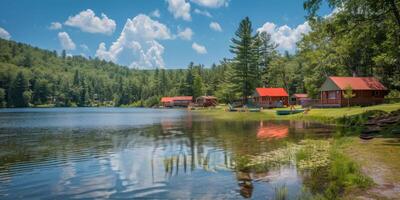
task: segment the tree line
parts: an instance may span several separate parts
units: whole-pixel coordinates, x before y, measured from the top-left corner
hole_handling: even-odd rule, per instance
[[[287,52],[282,53],[277,51],[278,44],[274,43],[268,33],[253,31],[251,20],[247,17],[240,22],[229,47],[233,56],[230,60],[226,58],[208,68],[200,64],[191,63],[184,69],[163,69],[147,70],[131,69],[106,61],[78,56],[67,56],[65,50],[59,55],[54,51],[43,50],[26,44],[0,39],[0,107],[20,107],[49,105],[53,106],[157,106],[161,97],[182,95],[189,96],[213,95],[218,97],[220,102],[231,102],[237,100],[247,103],[247,97],[253,94],[255,87],[283,87],[290,93],[307,93],[312,97],[317,97],[320,86],[328,76],[374,76],[392,91],[391,96],[399,95],[400,85],[400,25],[398,19],[398,0],[371,1],[367,0],[344,0],[340,1],[326,0],[306,0],[303,6],[308,13],[307,19],[312,30],[297,43],[298,50],[291,54]],[[328,16],[318,16],[318,11],[322,3],[327,3],[335,12]]]

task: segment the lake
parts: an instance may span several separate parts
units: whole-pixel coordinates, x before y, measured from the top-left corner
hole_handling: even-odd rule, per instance
[[[273,199],[278,188],[284,186],[290,198],[298,197],[306,185],[306,175],[300,173],[293,163],[286,164],[263,171],[240,171],[235,167],[242,156],[254,156],[281,148],[289,143],[296,143],[305,138],[323,139],[329,137],[333,129],[324,125],[311,123],[282,121],[221,121],[213,120],[197,113],[184,110],[162,109],[111,108],[26,108],[22,109],[0,109],[0,199],[27,198],[31,199],[100,198],[195,199]]]

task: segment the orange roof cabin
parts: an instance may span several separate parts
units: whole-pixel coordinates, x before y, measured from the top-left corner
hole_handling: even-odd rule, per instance
[[[336,77],[332,76],[328,77],[321,87],[320,92],[320,102],[325,108],[326,106],[333,107],[340,107],[347,106],[347,100],[344,96],[346,88],[350,86],[355,96],[350,99],[350,105],[359,105],[364,106],[371,105],[380,104],[384,102],[384,96],[388,94],[387,88],[374,77]]]
[[[173,106],[180,107],[188,107],[193,101],[193,97],[191,96],[177,96],[173,97]]]
[[[206,107],[215,106],[219,103],[217,103],[217,98],[213,96],[201,96],[196,98],[196,104],[199,106]]]
[[[176,96],[174,97],[163,97],[161,98],[161,102],[164,108],[165,107],[186,107],[190,105],[188,104],[191,104],[193,100],[193,97],[191,96]]]
[[[253,93],[253,98],[256,105],[267,108],[278,107],[288,106],[288,94],[284,88],[256,88],[256,90],[254,94]]]
[[[303,93],[295,93],[297,94],[293,94],[291,97],[291,103],[293,103],[297,105],[302,105],[304,101],[310,100],[310,98],[308,98],[308,95]]]
[[[162,97],[160,103],[161,101],[162,106],[165,107],[172,107],[173,103],[172,105],[173,101],[172,103],[173,98],[171,97]]]

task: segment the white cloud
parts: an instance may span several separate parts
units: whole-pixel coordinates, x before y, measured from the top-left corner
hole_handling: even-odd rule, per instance
[[[49,29],[54,30],[58,30],[62,28],[62,24],[58,22],[52,22],[49,27]]]
[[[90,51],[88,46],[85,44],[81,44],[80,46],[83,51]]]
[[[194,42],[192,45],[192,49],[193,49],[199,54],[206,54],[207,52],[207,51],[205,47],[206,46],[203,46]]]
[[[222,32],[222,29],[219,23],[215,22],[211,22],[209,26],[212,30],[220,32]]]
[[[188,28],[183,29],[185,30],[178,31],[178,37],[179,37],[184,40],[191,40],[194,33],[193,33],[192,29]]]
[[[96,56],[101,59],[114,62],[136,68],[164,68],[164,61],[162,56],[164,52],[164,47],[156,41],[161,40],[172,39],[169,29],[163,24],[143,14],[140,14],[132,19],[128,19],[118,39],[107,49],[106,44],[101,42],[96,52]]]
[[[212,8],[217,8],[223,6],[227,7],[228,5],[229,0],[190,0],[193,2],[201,6]]]
[[[12,37],[11,36],[6,30],[1,27],[0,28],[0,38],[8,40]]]
[[[158,18],[160,18],[161,14],[160,16],[160,11],[157,9],[155,10],[154,11],[150,13],[150,16]]]
[[[196,8],[194,11],[194,13],[201,15],[206,16],[210,18],[213,16],[207,11],[205,10],[200,10]]]
[[[105,14],[101,13],[101,18],[96,16],[94,12],[90,9],[87,9],[74,16],[70,16],[66,22],[64,24],[69,26],[76,27],[80,28],[82,31],[92,33],[100,33],[110,35],[113,33],[116,27],[116,24],[114,20],[108,18]]]
[[[271,38],[275,43],[279,44],[278,49],[283,51],[285,50],[292,51],[296,49],[296,43],[302,38],[303,34],[306,34],[311,31],[311,27],[309,25],[307,21],[302,24],[298,25],[296,28],[292,28],[286,25],[284,25],[279,27],[275,24],[270,22],[265,23],[261,28],[257,29],[258,32],[266,32],[270,34],[271,34]]]
[[[72,40],[69,36],[68,33],[64,32],[59,32],[58,34],[58,38],[63,49],[68,50],[74,50],[76,47],[75,43]]]
[[[181,18],[184,20],[189,21],[191,20],[190,7],[191,7],[189,2],[186,2],[186,0],[167,0],[168,4],[168,11],[172,13],[175,19],[180,18]]]

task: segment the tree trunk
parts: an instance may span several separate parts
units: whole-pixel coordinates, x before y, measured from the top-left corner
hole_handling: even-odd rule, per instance
[[[396,19],[398,25],[400,28],[400,16],[399,11],[396,4],[395,0],[389,0],[390,6],[391,4],[391,9]]]

